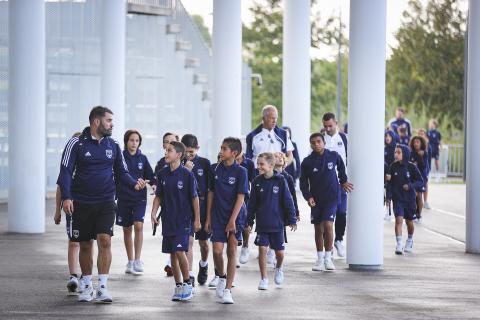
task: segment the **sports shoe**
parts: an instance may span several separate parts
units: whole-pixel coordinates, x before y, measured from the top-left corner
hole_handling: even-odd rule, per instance
[[[170,265],[166,264],[168,265],[165,265],[164,270],[166,273],[167,277],[172,277],[173,275],[173,271]]]
[[[334,271],[335,269],[335,267],[331,258],[326,258],[324,259],[325,269],[327,271]]]
[[[79,302],[88,302],[92,301],[93,297],[93,288],[91,283],[89,284],[84,284],[84,286],[81,293],[79,294],[78,299]]]
[[[139,274],[143,274],[144,270],[144,265],[143,261],[139,260],[135,260],[133,264],[133,268],[136,273]]]
[[[189,276],[190,283],[192,287],[195,287],[195,277],[193,276]]]
[[[345,248],[343,244],[343,241],[337,240],[334,243],[335,248],[339,257],[345,257]]]
[[[85,286],[84,281],[84,279],[82,275],[79,280],[79,285],[77,290],[79,294],[81,294]]]
[[[231,290],[229,289],[224,289],[222,296],[222,304],[234,304],[233,298],[232,297]]]
[[[199,262],[199,271],[197,277],[198,282],[200,285],[204,285],[206,282],[208,278],[208,264],[204,267],[201,266]]]
[[[395,254],[399,255],[403,254],[404,249],[401,243],[397,243],[395,251]]]
[[[137,271],[136,273],[134,266],[134,262],[133,261],[131,262],[129,261],[126,265],[125,274],[128,274],[137,275]]]
[[[324,259],[317,259],[317,260],[312,268],[312,271],[326,271],[325,267],[325,263]]]
[[[420,224],[421,224],[423,220],[422,221],[422,217],[417,217],[414,221],[415,223]]]
[[[387,211],[384,217],[384,220],[387,221],[392,221],[392,215],[390,215]]]
[[[273,250],[269,248],[267,252],[267,265],[275,265],[276,261],[275,257],[275,253],[274,250]]]
[[[404,252],[410,253],[413,252],[413,239],[407,239],[406,242],[404,249]]]
[[[193,289],[192,285],[185,283],[184,282],[181,288],[181,301],[188,301],[192,299],[193,297]]]
[[[267,278],[262,278],[259,283],[258,288],[258,290],[267,290],[268,288],[268,282],[269,282]]]
[[[70,276],[69,280],[67,283],[67,287],[68,293],[66,294],[70,296],[75,295],[79,294],[78,293],[77,288],[78,290],[79,284],[77,277],[73,276]]]
[[[239,262],[242,264],[246,264],[248,262],[250,254],[249,252],[249,248],[245,247],[243,247],[242,246],[240,255],[239,260]]]
[[[428,202],[425,202],[423,208],[427,209],[431,209],[431,208]]]
[[[102,285],[97,288],[97,290],[95,300],[96,303],[112,303],[113,300],[112,299],[108,292],[108,291],[105,285]]]
[[[177,285],[174,290],[174,293],[172,297],[172,301],[180,301],[182,300],[183,286],[181,285]]]
[[[275,284],[279,285],[283,283],[284,279],[284,274],[282,269],[280,268],[275,268],[275,273],[274,278]]]
[[[213,279],[209,282],[208,287],[212,289],[216,288],[218,284],[219,280],[219,276],[217,276],[215,275]]]
[[[222,298],[223,296],[226,285],[226,279],[224,278],[219,278],[216,288],[216,294],[218,298]]]

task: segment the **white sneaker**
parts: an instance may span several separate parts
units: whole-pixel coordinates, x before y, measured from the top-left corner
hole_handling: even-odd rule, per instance
[[[208,287],[211,289],[213,289],[217,287],[219,281],[219,277],[218,276],[214,276],[214,278],[209,282]]]
[[[136,273],[137,274],[143,274],[144,270],[144,265],[143,261],[139,260],[135,260],[133,264],[133,269]]]
[[[258,290],[267,290],[268,288],[268,279],[266,278],[262,278],[264,279],[261,279],[258,286]]]
[[[413,238],[412,240],[408,239],[407,238],[404,250],[404,252],[410,253],[413,252]]]
[[[222,303],[225,304],[234,304],[233,298],[232,297],[231,290],[229,289],[224,289],[222,296]]]
[[[113,303],[111,302],[113,301],[107,290],[106,286],[102,285],[97,288],[97,290],[95,300],[95,302],[100,303]]]
[[[276,263],[275,253],[274,250],[273,250],[269,248],[267,252],[267,265],[275,265]]]
[[[218,298],[223,298],[224,290],[225,292],[226,283],[226,279],[224,278],[219,278],[216,289],[216,294]]]
[[[92,301],[93,297],[93,290],[92,283],[88,284],[85,284],[82,290],[82,293],[79,294],[78,299],[79,302],[88,302]]]
[[[312,268],[312,271],[326,271],[325,266],[325,264],[324,259],[317,259],[317,260]]]
[[[404,249],[401,243],[397,243],[395,251],[395,254],[399,255],[403,254]]]
[[[423,219],[421,218],[423,217],[419,217],[415,219],[414,222],[418,224],[422,224]]]
[[[284,279],[284,274],[282,269],[280,268],[275,268],[275,273],[274,278],[275,284],[280,285],[283,283]]]
[[[431,208],[428,202],[425,202],[423,208],[427,209],[431,209]]]
[[[181,292],[182,292],[181,296],[181,300],[184,301],[188,301],[192,299],[193,297],[193,286],[186,283],[184,283],[181,288]]]
[[[134,268],[134,262],[132,261],[133,262],[128,262],[126,265],[125,273],[128,274],[137,275],[137,273]]]
[[[334,271],[335,269],[335,267],[331,258],[325,258],[324,261],[326,271]]]
[[[245,247],[243,247],[242,246],[240,255],[239,260],[239,262],[242,264],[246,264],[248,262],[250,254],[249,252],[249,248]]]
[[[66,294],[70,296],[77,295],[78,293],[77,289],[79,288],[79,283],[77,277],[73,276],[70,276],[69,280],[67,283],[67,287],[68,293]]]
[[[345,257],[345,248],[342,241],[337,240],[337,241],[334,242],[334,245],[337,252],[337,255],[340,257]]]
[[[79,285],[78,290],[77,288],[79,294],[81,294],[85,286],[84,282],[84,278],[82,277],[80,277],[79,281]]]
[[[387,221],[392,221],[392,215],[391,215],[387,212],[384,217],[384,220]]]
[[[175,287],[173,296],[172,297],[172,301],[181,301],[182,299],[182,286],[179,285]]]

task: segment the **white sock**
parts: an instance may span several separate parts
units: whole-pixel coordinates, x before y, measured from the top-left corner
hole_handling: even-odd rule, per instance
[[[108,274],[99,274],[98,276],[98,280],[99,286],[103,286],[102,285],[106,287],[108,278]]]
[[[133,265],[134,261],[135,260],[128,260],[128,265],[131,266]]]
[[[396,238],[397,244],[401,244],[402,240],[402,236],[396,236]]]
[[[331,259],[332,255],[332,251],[325,251],[325,259]]]
[[[92,283],[92,275],[83,275],[83,281],[85,285],[90,285],[91,287]]]
[[[408,240],[413,241],[413,234],[408,234]]]
[[[199,260],[201,261],[199,263],[201,267],[206,267],[208,265],[208,261]]]
[[[318,251],[317,254],[319,260],[323,260],[325,255],[323,251]]]
[[[189,271],[189,275],[190,277],[194,277],[194,275],[193,271]]]

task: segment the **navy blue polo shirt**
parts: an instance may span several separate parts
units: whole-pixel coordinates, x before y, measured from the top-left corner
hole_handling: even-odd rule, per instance
[[[146,156],[142,154],[139,148],[136,153],[132,156],[128,150],[123,150],[123,155],[129,172],[132,177],[136,180],[140,178],[144,180],[150,180],[150,185],[154,184],[155,179],[153,171],[151,166]],[[135,203],[141,201],[145,201],[147,197],[147,188],[138,191],[127,186],[121,183],[117,184],[117,185],[117,196],[119,201],[131,203]]]
[[[186,234],[190,233],[191,222],[194,215],[192,199],[198,197],[197,190],[197,182],[192,172],[180,165],[177,169],[171,171],[170,167],[166,167],[160,170],[157,179],[158,183],[157,187],[156,194],[161,200],[161,210],[162,232],[162,236],[174,236]]]
[[[196,179],[198,187],[198,193],[200,204],[200,212],[202,218],[206,218],[206,209],[208,190],[208,181],[210,168],[211,164],[209,160],[205,158],[196,155],[192,161],[194,165],[192,171]]]
[[[212,165],[210,172],[209,185],[209,190],[214,193],[212,209],[212,230],[220,232],[223,232],[232,214],[238,194],[248,195],[248,177],[247,170],[236,162],[227,167],[222,163]],[[236,226],[245,225],[246,213],[245,205],[243,204],[236,221]]]

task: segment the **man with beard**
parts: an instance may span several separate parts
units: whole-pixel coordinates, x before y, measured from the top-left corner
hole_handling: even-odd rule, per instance
[[[80,248],[79,259],[84,281],[79,298],[79,302],[87,302],[93,299],[91,250],[93,245],[92,239],[97,240],[98,252],[98,286],[95,301],[101,303],[111,303],[112,299],[107,290],[107,282],[111,261],[111,239],[116,212],[115,196],[116,192],[116,180],[136,190],[144,189],[147,182],[142,179],[134,180],[129,174],[119,144],[111,138],[113,126],[113,112],[106,107],[98,106],[92,109],[89,116],[90,126],[85,128],[80,136],[71,138],[65,148],[62,158],[59,179],[59,185],[65,213],[72,216],[69,230],[72,241],[80,242]]]

